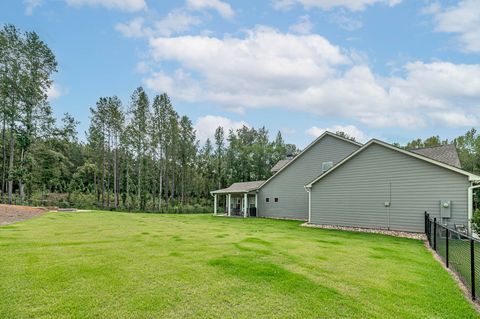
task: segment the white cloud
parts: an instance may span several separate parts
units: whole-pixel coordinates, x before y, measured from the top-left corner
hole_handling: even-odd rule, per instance
[[[146,4],[145,0],[66,0],[67,4],[75,7],[88,6],[96,7],[97,6],[101,6],[110,9],[117,9],[125,11],[133,12],[142,10],[147,8],[147,4]]]
[[[239,129],[245,126],[249,127],[248,123],[241,121],[233,121],[230,119],[225,117],[212,115],[208,115],[198,118],[194,126],[197,133],[197,137],[203,144],[209,137],[212,141],[214,137],[215,130],[220,126],[224,128],[226,134],[228,134],[228,130],[232,129],[234,130]]]
[[[47,91],[47,96],[49,101],[51,101],[60,98],[60,97],[65,95],[68,94],[68,89],[60,87],[54,83],[50,87]]]
[[[155,23],[155,28],[158,33],[163,36],[169,36],[173,34],[183,33],[183,32],[187,31],[192,27],[200,24],[201,20],[198,18],[189,14],[183,10],[177,9],[179,10],[174,10],[169,13],[161,20]]]
[[[420,61],[405,64],[401,69],[401,75],[386,77],[376,75],[365,62],[316,34],[300,35],[285,33],[266,27],[259,27],[248,31],[245,37],[229,37],[219,38],[200,35],[195,36],[159,37],[150,39],[151,59],[152,67],[157,70],[147,74],[144,82],[148,87],[159,92],[166,91],[177,98],[192,102],[204,102],[220,104],[226,109],[241,112],[251,108],[280,108],[323,116],[352,119],[372,127],[397,127],[416,129],[440,121],[438,114],[446,114],[444,118],[460,112],[467,116],[478,113],[480,106],[480,64],[463,65],[444,62],[425,63]],[[175,72],[167,72],[161,67],[165,61],[173,61],[179,65]],[[457,118],[448,125],[465,126],[471,123]]]
[[[298,34],[309,34],[313,28],[313,24],[310,20],[309,16],[305,15],[300,17],[298,22],[290,27],[290,31],[291,31]]]
[[[399,4],[402,0],[273,0],[273,7],[278,10],[288,10],[297,4],[301,5],[306,8],[320,8],[324,10],[330,10],[337,7],[342,7],[352,11],[360,11],[364,10],[367,6],[379,3],[387,5],[392,6]]]
[[[151,69],[151,67],[147,61],[141,61],[137,63],[135,67],[135,71],[136,73],[143,74],[148,73]]]
[[[136,17],[129,22],[127,23],[118,23],[115,27],[115,29],[119,32],[125,37],[131,38],[140,37],[144,37],[153,35],[153,30],[150,28],[144,26],[144,23],[145,19],[141,17]]]
[[[43,3],[43,0],[24,0],[25,8],[26,6],[25,11],[27,15],[33,15],[33,11]]]
[[[342,9],[335,12],[330,15],[329,21],[338,25],[343,29],[347,30],[348,31],[353,31],[361,28],[363,25],[362,21],[358,20],[353,17],[343,9]]]
[[[158,21],[154,22],[152,27],[146,26],[146,20],[142,17],[133,18],[129,23],[120,23],[115,26],[115,29],[125,37],[134,38],[160,36],[169,36],[183,33],[191,29],[191,27],[201,24],[202,21],[197,17],[190,14],[186,11],[182,9],[175,9],[170,12],[164,17]]]
[[[477,0],[464,0],[454,6],[443,8],[437,3],[431,5],[424,10],[424,13],[434,14],[435,31],[440,32],[452,33],[457,34],[463,51],[468,52],[480,52],[480,2]]]
[[[331,131],[329,132],[335,133],[339,131],[343,132],[352,137],[353,137],[358,141],[363,143],[369,140],[371,138],[357,127],[353,125],[348,125],[344,126],[340,125],[333,125],[335,126],[325,128],[321,128],[314,126],[306,130],[305,133],[315,138],[321,135],[326,131]]]
[[[479,120],[477,116],[473,115],[468,115],[460,111],[449,111],[445,112],[439,112],[430,114],[431,117],[439,122],[439,124],[443,124],[450,127],[454,127],[465,126],[463,127],[475,126],[479,124]]]
[[[212,9],[217,11],[222,17],[226,19],[230,19],[234,17],[235,13],[231,6],[227,3],[219,0],[187,0],[187,6],[191,9],[197,10]]]

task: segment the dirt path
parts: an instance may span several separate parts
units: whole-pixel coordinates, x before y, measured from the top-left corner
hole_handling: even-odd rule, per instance
[[[39,208],[26,206],[8,205],[0,204],[0,226],[32,218],[40,215],[48,211],[44,208]]]

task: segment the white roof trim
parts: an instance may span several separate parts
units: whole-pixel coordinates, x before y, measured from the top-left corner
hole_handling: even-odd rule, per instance
[[[276,172],[268,179],[262,184],[257,188],[259,189],[261,188],[271,180],[285,169],[292,163],[300,157],[309,149],[326,136],[330,136],[357,145],[361,147],[363,144],[340,136],[331,132],[327,131],[324,132],[324,133],[317,138],[312,142],[296,156],[287,163],[279,170]]]
[[[419,154],[414,153],[394,146],[385,142],[376,139],[372,139],[367,143],[363,146],[354,152],[338,163],[328,171],[322,174],[304,187],[310,188],[317,182],[321,179],[329,174],[344,163],[352,158],[372,144],[377,144],[399,152],[425,161],[430,163],[447,169],[458,173],[467,176],[469,179],[469,181],[480,181],[480,176],[473,174],[458,168],[432,159]]]

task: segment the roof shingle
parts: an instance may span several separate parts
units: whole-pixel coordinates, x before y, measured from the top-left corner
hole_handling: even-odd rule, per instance
[[[243,182],[235,183],[228,187],[228,188],[217,190],[210,192],[213,194],[218,194],[239,193],[243,193],[251,191],[258,189],[258,187],[264,183],[264,181],[253,181],[249,182]]]
[[[434,147],[414,149],[410,150],[412,152],[438,161],[461,169],[461,164],[458,155],[457,151],[456,146],[452,144],[444,145]]]
[[[290,159],[283,159],[285,160],[280,160],[271,168],[271,172],[276,172],[278,171],[290,161]]]

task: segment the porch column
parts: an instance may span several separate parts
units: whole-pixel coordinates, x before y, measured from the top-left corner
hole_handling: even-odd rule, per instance
[[[248,195],[246,192],[244,195],[244,213],[243,211],[244,215],[244,219],[245,218],[247,217],[247,213],[248,199]]]
[[[214,194],[214,215],[217,215],[217,194]]]
[[[256,217],[260,216],[258,214],[258,194],[256,191],[255,196],[255,201]]]
[[[227,212],[228,216],[231,216],[231,194],[228,194],[227,197]]]

